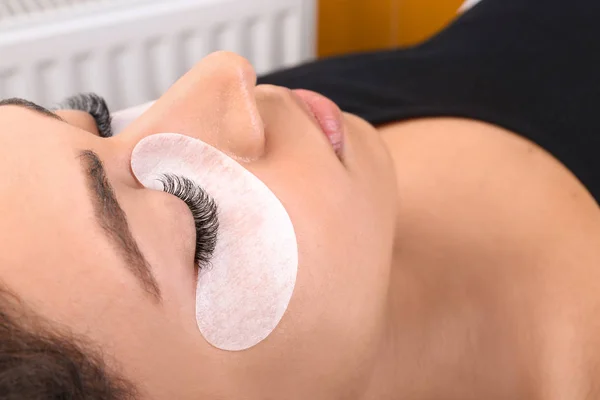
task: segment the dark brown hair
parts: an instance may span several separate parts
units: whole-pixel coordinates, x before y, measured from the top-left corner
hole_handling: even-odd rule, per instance
[[[35,315],[14,295],[0,288],[0,400],[51,400],[130,400],[136,398],[133,385],[124,379],[109,371],[100,352],[84,340],[75,336]]]

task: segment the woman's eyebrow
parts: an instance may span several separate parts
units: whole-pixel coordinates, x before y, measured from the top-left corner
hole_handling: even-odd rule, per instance
[[[95,212],[95,216],[99,224],[107,235],[110,241],[114,243],[131,271],[135,276],[144,290],[157,302],[161,302],[161,293],[156,280],[151,271],[150,265],[139,248],[129,228],[126,215],[120,206],[115,196],[114,191],[108,180],[102,163],[97,154],[90,150],[84,150],[79,154],[87,181],[90,194]]]
[[[0,100],[0,106],[16,106],[24,108],[35,112],[41,115],[56,119],[63,122],[67,122],[58,115],[47,109],[32,102],[23,99],[17,98],[9,98],[11,99]]]

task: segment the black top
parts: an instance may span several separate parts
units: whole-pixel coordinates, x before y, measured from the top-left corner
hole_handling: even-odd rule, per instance
[[[600,50],[600,0],[483,0],[477,5],[460,17],[446,29],[429,41],[412,48],[331,58],[261,77],[258,83],[269,83],[287,87],[311,89],[329,97],[345,111],[357,114],[375,125],[419,117],[452,116],[483,120],[515,132],[539,144],[567,166],[582,182],[600,204]]]

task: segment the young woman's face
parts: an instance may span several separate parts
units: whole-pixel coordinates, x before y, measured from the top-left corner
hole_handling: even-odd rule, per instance
[[[100,138],[69,123],[11,104],[0,109],[0,208],[4,210],[0,219],[0,281],[40,315],[88,339],[107,356],[109,363],[138,386],[142,394],[155,399],[261,399],[326,398],[361,389],[363,372],[368,371],[385,328],[385,309],[393,239],[396,193],[390,159],[374,128],[354,116],[343,114],[344,145],[339,158],[313,114],[300,96],[280,87],[255,86],[255,73],[245,60],[229,53],[215,53],[201,62],[123,132],[112,138]],[[190,211],[176,196],[144,188],[133,175],[130,164],[131,151],[142,138],[161,132],[173,132],[200,139],[229,155],[268,186],[286,208],[297,236],[299,265],[295,289],[283,319],[267,339],[246,351],[228,352],[212,347],[199,332],[195,316],[195,232]],[[96,199],[82,165],[81,153],[97,153],[138,248],[147,262],[161,295],[159,300],[150,295],[98,218]]]

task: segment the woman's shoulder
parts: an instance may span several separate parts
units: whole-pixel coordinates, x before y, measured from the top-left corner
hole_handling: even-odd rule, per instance
[[[588,190],[566,166],[541,147],[515,133],[489,123],[459,118],[422,118],[387,125],[378,128],[395,162],[401,200],[399,204],[401,212],[413,202],[427,208],[430,215],[438,221],[467,223],[494,222],[488,229],[505,229],[514,237],[513,227],[530,224],[531,234],[540,227],[560,223],[561,231],[580,222],[588,228],[600,230],[600,208]]]

